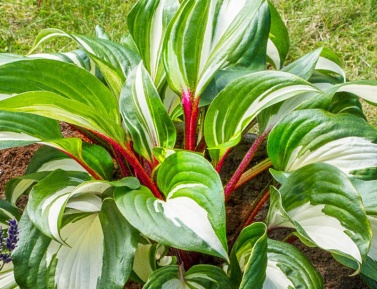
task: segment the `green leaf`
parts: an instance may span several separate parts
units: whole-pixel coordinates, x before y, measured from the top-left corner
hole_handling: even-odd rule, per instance
[[[267,56],[271,64],[277,69],[281,69],[287,56],[289,49],[289,36],[288,31],[280,15],[276,9],[270,1],[268,1],[269,8],[271,16],[271,23],[269,39],[267,49]]]
[[[67,37],[73,40],[81,46],[81,47],[95,63],[101,72],[116,98],[118,97],[121,88],[128,74],[141,60],[138,54],[129,48],[106,39],[102,38],[70,34],[58,29],[49,28],[40,32],[36,39],[33,50],[43,42],[54,37]]]
[[[168,24],[178,9],[180,4],[178,0],[156,0],[152,1],[146,0],[142,0],[137,2],[130,12],[127,17],[127,23],[131,34],[139,50],[145,66],[149,73],[156,87],[159,88],[164,83],[166,74],[164,68],[161,55],[162,55],[162,44]],[[143,22],[143,26],[139,24]]]
[[[321,56],[318,61],[315,69],[324,75],[333,77],[336,79],[341,83],[342,82],[346,82],[346,77],[342,62],[339,58],[334,52],[329,49],[325,48],[323,48],[321,52]]]
[[[114,193],[115,200],[120,210],[131,224],[147,237],[162,244],[185,250],[200,252],[217,256],[227,259],[227,244],[225,230],[225,217],[224,194],[220,178],[210,163],[201,156],[191,152],[179,151],[169,156],[161,165],[158,171],[157,178],[158,187],[166,197],[166,201],[155,198],[148,188],[144,187],[134,190],[117,189]]]
[[[153,163],[153,155],[152,151],[154,147],[174,148],[176,137],[176,132],[175,127],[164,107],[157,91],[150,77],[141,63],[130,75],[125,85],[122,90],[120,101],[120,108],[124,123],[132,138],[134,149],[141,155]]]
[[[371,240],[371,229],[360,195],[345,174],[335,167],[324,163],[314,163],[301,168],[291,174],[279,190],[271,187],[271,204],[267,219],[269,228],[276,227],[286,227],[295,228],[302,239],[307,240],[321,248],[333,253],[348,257],[357,262],[359,267],[366,258]]]
[[[322,52],[322,48],[319,48],[314,51],[309,53],[285,67],[280,71],[282,71],[291,73],[296,75],[308,81],[314,72],[317,64],[319,60],[321,52]]]
[[[163,56],[169,84],[176,93],[180,95],[184,92],[191,91],[195,98],[200,96],[216,72],[234,65],[241,59],[250,48],[250,44],[255,36],[255,25],[258,25],[258,21],[254,21],[258,14],[260,7],[266,2],[261,0],[253,1],[225,0],[207,1],[194,0],[190,1],[184,1],[170,23],[167,30],[164,45]]]
[[[253,223],[253,224],[243,229],[241,233],[238,237],[232,249],[230,257],[231,262],[230,265],[230,280],[235,284],[237,284],[237,288],[243,289],[250,288],[260,289],[263,288],[263,284],[266,277],[267,261],[267,226],[263,223]]]
[[[139,242],[136,251],[134,259],[133,268],[133,272],[137,277],[138,281],[142,283],[146,283],[150,275],[154,271],[161,267],[171,265],[175,265],[175,258],[172,256],[165,256],[168,252],[169,248],[161,244],[157,243],[153,244],[149,242],[143,243]],[[162,266],[159,264],[163,264]]]
[[[176,266],[166,266],[152,273],[147,283],[143,288],[145,289],[164,288],[184,289],[189,288],[200,288],[223,289],[230,289],[232,288],[224,271],[217,267],[209,265],[196,265],[186,272],[184,272],[182,267]]]
[[[29,113],[38,115],[70,123],[112,138],[116,140],[121,144],[124,140],[125,136],[122,127],[111,119],[102,114],[95,108],[72,99],[68,99],[55,93],[46,91],[33,91],[31,92],[26,92],[4,100],[0,102],[0,110]]]
[[[117,100],[105,86],[95,77],[85,70],[74,65],[59,61],[44,59],[33,59],[29,60],[24,60],[10,63],[0,66],[0,93],[13,94],[18,94],[30,91],[49,91],[59,95],[68,100],[79,102],[95,111],[104,118],[116,123],[120,124],[120,119]]]
[[[268,154],[276,170],[291,172],[296,170],[308,164],[319,162],[325,162],[335,166],[344,172],[349,176],[355,176],[370,179],[377,177],[377,130],[358,117],[348,114],[343,114],[335,115],[319,110],[304,110],[293,112],[288,115],[276,125],[270,134],[267,147]]]
[[[268,260],[266,275],[266,280],[263,285],[263,288],[300,288],[323,289],[323,284],[322,277],[303,253],[293,246],[283,242],[268,239],[268,250],[267,254]]]
[[[230,84],[214,99],[207,112],[204,124],[204,134],[211,156],[214,161],[218,161],[230,147],[234,146],[240,141],[242,133],[256,116],[264,109],[275,104],[304,93],[309,92],[318,92],[316,88],[302,79],[288,73],[267,71],[254,73],[238,78]]]
[[[8,181],[5,187],[5,194],[7,201],[16,206],[16,204],[20,197],[25,194],[28,194],[33,185],[37,183],[42,180],[50,174],[50,172],[46,171],[43,172],[33,173],[22,176],[17,177],[12,179]]]
[[[83,213],[67,215],[65,219],[61,232],[62,237],[69,246],[63,245],[52,240],[36,229],[26,213],[22,217],[20,225],[19,245],[14,253],[14,271],[17,282],[21,288],[32,289],[36,288],[41,289],[53,288],[62,289],[70,288],[81,289],[118,289],[123,287],[128,278],[132,268],[132,259],[136,249],[138,234],[122,216],[111,199],[105,199],[99,212],[88,214]]]
[[[22,113],[17,113],[0,110],[0,150],[19,146],[24,146],[38,142],[48,140],[61,138],[62,136],[58,122],[41,116]],[[2,105],[0,101],[0,109]]]
[[[48,142],[48,146],[49,145],[64,152],[71,157],[81,165],[85,168],[85,171],[96,177],[107,180],[111,180],[114,170],[114,164],[111,156],[103,147],[96,145],[85,143],[81,139],[77,138],[64,138],[62,139],[56,140]],[[72,162],[68,160],[68,165],[67,170],[70,171],[72,170],[71,166]],[[59,161],[60,165],[62,165],[62,161]]]
[[[20,218],[20,213],[18,212],[18,208],[10,203],[2,199],[0,199],[0,225],[2,230],[4,230],[8,228],[8,224],[7,222],[14,219],[19,220]]]

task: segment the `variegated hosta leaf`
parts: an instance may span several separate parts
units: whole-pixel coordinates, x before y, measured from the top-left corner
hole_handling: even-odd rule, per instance
[[[180,4],[178,0],[155,0],[151,1],[147,0],[142,0],[137,2],[128,15],[127,20],[128,27],[132,36],[138,47],[145,66],[149,73],[156,87],[159,89],[165,80],[165,72],[162,60],[162,45],[166,30],[168,24],[178,9]],[[143,26],[139,24],[143,22]]]
[[[288,172],[294,171],[306,165],[317,162],[325,162],[335,166],[344,172],[349,176],[356,176],[369,179],[377,177],[377,130],[358,117],[348,114],[343,114],[335,115],[319,110],[303,110],[294,112],[282,119],[271,132],[268,141],[267,151],[275,169]]]
[[[77,50],[72,51],[63,53],[44,53],[32,54],[27,57],[33,59],[38,58],[55,60],[70,63],[82,68],[90,72],[95,75],[95,72],[93,68],[93,64],[91,63],[90,59],[86,53],[82,50],[77,49]]]
[[[0,110],[28,113],[34,114],[62,121],[82,127],[90,131],[93,131],[113,139],[120,143],[124,143],[125,134],[120,124],[117,123],[94,108],[88,105],[75,100],[66,98],[58,94],[47,91],[32,91],[30,92],[26,92],[4,100],[0,102]]]
[[[139,242],[135,254],[133,266],[133,270],[131,278],[136,279],[141,283],[146,283],[150,275],[156,270],[161,267],[171,265],[175,265],[176,261],[176,258],[172,256],[166,256],[169,248],[161,244],[157,243],[153,244],[149,242],[143,243]]]
[[[357,179],[353,179],[352,181],[355,186],[360,194],[362,198],[363,203],[365,207],[366,213],[371,226],[372,232],[372,238],[371,245],[369,250],[367,259],[363,265],[362,264],[361,273],[370,278],[377,281],[377,180],[369,181],[365,181]],[[343,264],[357,270],[358,268],[357,264],[351,260],[337,255],[333,255],[337,260]]]
[[[228,278],[224,272],[224,271],[217,267],[209,265],[196,265],[186,272],[185,273],[183,267],[176,266],[176,265],[164,267],[152,273],[147,283],[143,288],[145,289],[166,288],[182,289],[193,288],[229,289],[232,288]]]
[[[248,288],[261,289],[266,278],[267,258],[267,235],[266,231],[267,227],[264,223],[255,223],[245,228],[244,228],[234,244],[230,257],[230,279],[233,284],[237,284],[237,288],[244,289]]]
[[[299,59],[291,63],[282,69],[280,70],[282,71],[294,74],[308,81],[314,72],[322,51],[322,48],[319,48],[305,55]]]
[[[346,92],[351,93],[360,97],[367,101],[372,103],[377,106],[377,81],[354,81],[352,82],[348,82],[337,86],[330,90],[329,91],[330,93],[339,92]]]
[[[118,186],[126,186],[132,189],[139,187],[139,182],[133,178],[124,179],[116,182],[98,181],[90,180],[87,174],[75,172],[66,172],[62,170],[56,170],[33,187],[29,195],[27,210],[31,220],[40,231],[54,240],[66,245],[66,241],[61,237],[60,230],[62,223],[64,212],[71,211],[69,212],[91,213],[100,211],[102,203],[101,197],[108,189]]]
[[[101,72],[110,88],[113,92],[114,96],[118,97],[122,86],[128,74],[141,60],[138,54],[129,48],[106,39],[100,38],[69,34],[61,30],[49,28],[40,32],[36,39],[34,49],[48,39],[56,37],[67,37],[73,40],[82,47],[89,56],[95,63]],[[92,71],[93,75],[96,72]]]
[[[7,222],[14,219],[19,220],[20,218],[20,214],[17,207],[4,200],[0,199],[0,226],[2,230],[4,230],[8,228],[8,224]]]
[[[20,288],[17,284],[14,277],[14,272],[13,263],[11,262],[6,264],[5,265],[0,272],[0,288],[5,289],[18,289]]]
[[[111,155],[103,147],[96,145],[85,143],[81,139],[77,138],[65,138],[47,142],[46,144],[59,150],[67,154],[68,155],[84,167],[86,172],[90,173],[94,177],[98,179],[112,180],[113,176],[114,168],[114,164]],[[71,161],[67,160],[68,165],[67,170],[71,170],[70,167],[73,163]],[[52,165],[45,163],[43,169],[46,170],[48,165]],[[64,163],[60,161],[60,166]],[[60,169],[64,169],[62,166]]]
[[[165,66],[170,86],[178,95],[191,91],[195,97],[200,96],[209,82],[218,70],[233,66],[249,49],[255,34],[254,26],[258,24],[255,20],[259,10],[267,2],[262,0],[251,1],[239,0],[217,0],[213,1],[189,0],[182,3],[177,13],[169,24],[165,39],[163,54]]]
[[[285,60],[287,56],[289,49],[289,36],[288,31],[280,15],[276,9],[270,1],[268,1],[268,4],[271,16],[271,22],[270,33],[267,48],[267,57],[272,65],[278,70],[282,68]]]
[[[11,147],[23,146],[42,141],[62,138],[62,136],[58,122],[41,116],[22,113],[17,113],[5,111],[1,111],[1,101],[0,104],[0,149],[13,148]]]
[[[240,140],[243,131],[260,112],[268,107],[303,93],[319,91],[314,86],[300,78],[291,74],[282,72],[265,71],[250,74],[237,79],[230,84],[214,99],[207,112],[204,124],[204,135],[213,160],[216,161],[231,147],[236,145]]]
[[[365,261],[371,241],[371,229],[360,195],[345,174],[335,167],[324,163],[314,163],[301,168],[291,174],[279,190],[271,187],[271,204],[268,216],[268,227],[290,227],[296,229],[300,237],[330,252],[348,257],[357,262],[359,267]]]
[[[162,244],[185,250],[194,251],[215,255],[227,259],[227,244],[225,230],[225,217],[224,194],[220,178],[210,163],[201,156],[191,152],[179,151],[169,156],[160,166],[157,176],[157,182],[158,186],[166,198],[166,201],[155,198],[148,188],[142,187],[136,190],[117,189],[114,193],[116,202],[120,210],[131,224],[147,237]]]
[[[334,52],[329,49],[325,48],[323,48],[321,52],[321,55],[316,65],[316,70],[320,72],[324,75],[326,75],[334,77],[338,79],[340,83],[346,81],[346,77],[342,62],[339,58]],[[321,84],[321,83],[316,81],[316,85],[318,85],[322,87],[326,86],[326,83]]]
[[[44,142],[51,147],[45,146],[41,147],[33,156],[28,165],[28,168],[24,176],[14,178],[7,183],[5,193],[8,201],[15,204],[20,196],[27,193],[33,185],[48,176],[49,172],[59,169],[71,172],[84,172],[93,176],[99,179],[111,180],[114,169],[114,165],[111,157],[107,151],[100,146],[84,143],[80,139],[68,138],[66,139],[61,139],[49,142]]]
[[[52,288],[61,289],[73,288],[78,289],[118,289],[123,287],[128,278],[132,268],[132,260],[136,249],[138,234],[128,223],[120,213],[112,199],[105,199],[98,212],[70,214],[65,216],[61,231],[61,236],[68,245],[63,245],[49,238],[40,232],[33,224],[26,212],[22,217],[20,224],[19,244],[13,256],[15,277],[17,282],[21,288],[30,289],[48,289]]]
[[[293,246],[283,242],[268,239],[267,257],[268,259],[266,274],[266,279],[263,285],[263,289],[281,289],[300,288],[323,289],[323,284],[322,277],[303,253]]]
[[[60,95],[66,99],[79,102],[94,110],[104,118],[116,123],[120,123],[120,119],[117,100],[105,86],[104,84],[88,72],[74,65],[60,61],[45,59],[28,59],[10,63],[0,66],[0,93],[12,95],[30,91],[49,91]]]
[[[153,163],[153,155],[152,151],[154,147],[173,148],[175,143],[176,135],[175,127],[164,107],[157,91],[147,71],[141,62],[129,76],[125,85],[122,89],[120,101],[120,109],[124,123],[132,138],[134,149],[141,155]]]

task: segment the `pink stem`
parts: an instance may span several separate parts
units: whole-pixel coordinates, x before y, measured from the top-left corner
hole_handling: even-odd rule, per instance
[[[244,227],[245,227],[251,224],[259,211],[264,204],[269,198],[270,197],[270,193],[269,190],[268,190],[259,201],[251,213],[248,218],[245,222],[243,226]]]
[[[182,92],[182,105],[184,113],[185,125],[185,149],[187,150],[194,151],[196,144],[196,133],[197,125],[199,110],[199,103],[200,97],[195,97],[190,90]]]
[[[92,132],[95,134],[110,143],[115,151],[117,151],[122,154],[122,155],[129,163],[133,168],[135,171],[136,176],[140,179],[142,184],[148,187],[156,198],[163,199],[163,198],[157,187],[153,182],[149,175],[146,172],[133,152],[129,147],[120,145],[117,142],[110,138],[97,132]]]
[[[250,148],[241,162],[235,173],[234,173],[224,190],[225,195],[225,199],[228,200],[230,196],[233,192],[234,191],[236,186],[242,175],[254,157],[259,148],[263,143],[264,140],[268,134],[270,130],[266,130],[253,144]]]

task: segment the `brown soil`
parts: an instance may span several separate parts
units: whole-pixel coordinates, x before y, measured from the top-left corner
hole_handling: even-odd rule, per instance
[[[331,289],[361,289],[368,288],[362,281],[359,276],[349,277],[354,271],[337,263],[329,253],[319,249],[307,248],[298,241],[293,244],[298,247],[308,256],[324,278],[324,288]],[[238,229],[242,225],[248,214],[249,209],[258,193],[265,187],[270,177],[267,173],[263,173],[255,179],[239,189],[232,195],[227,204],[227,221],[228,235],[231,242]],[[29,160],[38,146],[33,145],[27,147],[4,150],[0,151],[0,193],[3,197],[5,184],[10,178],[21,175],[25,172]],[[224,181],[236,168],[244,153],[248,148],[252,139],[246,140],[230,154],[228,160],[224,166],[222,174]],[[256,220],[263,220],[268,204],[267,203],[261,213],[257,216]],[[125,288],[130,289],[136,289],[141,288],[140,285],[128,283]],[[256,156],[255,161],[256,163],[265,157],[263,153]],[[66,126],[63,130],[67,130]]]

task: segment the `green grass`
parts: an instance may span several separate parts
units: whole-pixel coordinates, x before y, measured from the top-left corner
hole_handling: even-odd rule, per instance
[[[288,61],[296,59],[318,47],[327,47],[336,52],[344,62],[347,77],[351,80],[364,79],[377,79],[377,0],[272,0],[280,13],[290,32],[291,48]],[[0,52],[7,52],[25,54],[29,51],[38,32],[45,28],[54,27],[72,33],[94,35],[94,25],[98,24],[104,27],[114,40],[119,40],[127,30],[126,23],[126,17],[135,0],[67,0],[63,1],[55,0],[0,0]],[[44,51],[65,51],[74,48],[72,43],[67,40],[55,40],[44,46]],[[367,116],[376,124],[375,120],[376,110],[368,105]]]

